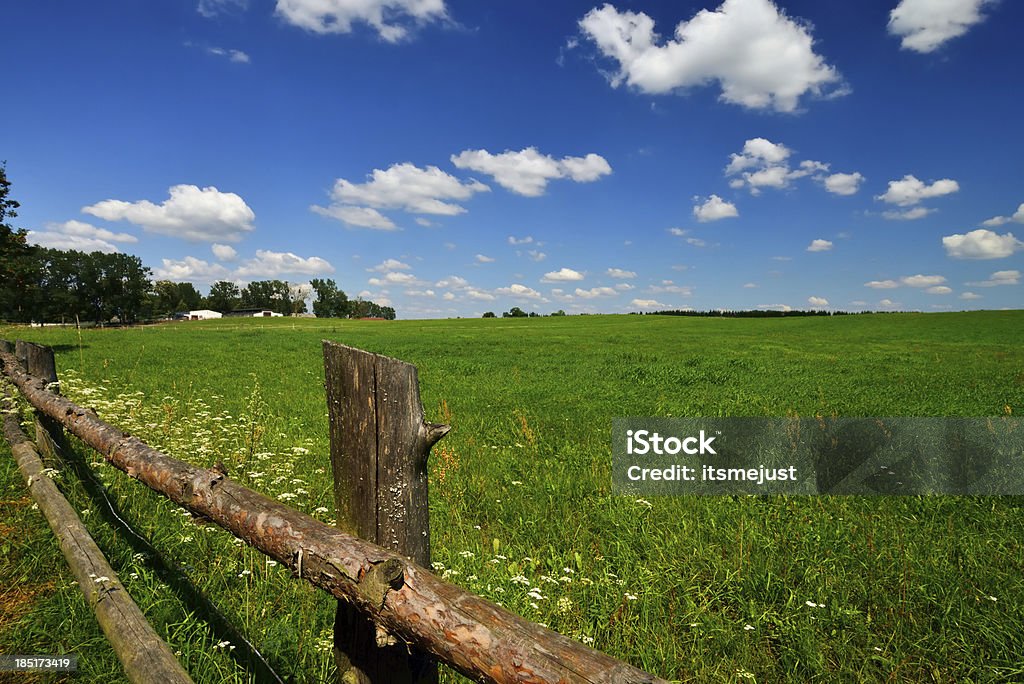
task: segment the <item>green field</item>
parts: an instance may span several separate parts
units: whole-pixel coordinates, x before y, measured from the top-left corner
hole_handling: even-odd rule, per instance
[[[328,522],[333,514],[320,340],[331,339],[417,364],[427,419],[454,426],[430,458],[432,546],[436,573],[535,621],[671,680],[760,682],[907,681],[1024,681],[1024,512],[1019,498],[689,497],[638,499],[611,494],[610,421],[619,416],[990,416],[1024,412],[1024,311],[761,319],[732,319],[625,316],[390,322],[293,319],[226,320],[104,330],[0,328],[0,336],[53,344],[67,395],[175,456],[207,467],[220,458],[238,480]],[[85,466],[105,484],[123,516],[150,542],[171,571],[157,571],[137,541],[111,527],[103,505],[66,472],[56,477],[140,605],[198,682],[247,682],[233,652],[174,578],[187,577],[260,650],[279,673],[301,683],[330,678],[333,601],[218,530],[200,525],[82,448]],[[89,613],[5,446],[0,454],[0,653],[79,653],[83,671],[74,681],[120,682],[120,668]]]

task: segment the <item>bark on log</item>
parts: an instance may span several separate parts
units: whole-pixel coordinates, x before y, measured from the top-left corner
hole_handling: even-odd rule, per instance
[[[323,347],[337,525],[339,529],[403,555],[425,569],[430,565],[427,459],[432,446],[448,432],[449,426],[424,423],[416,369],[412,364],[324,340]],[[338,601],[335,626],[335,650],[340,684],[371,684],[384,682],[398,684],[430,684],[437,681],[437,666],[427,655],[386,634],[378,633],[372,621],[346,602]]]
[[[148,623],[144,615],[132,599],[73,509],[47,474],[38,453],[20,428],[16,412],[11,411],[4,414],[3,431],[33,497],[57,538],[61,549],[90,607],[122,665],[129,680],[141,684],[164,682],[171,684],[191,684],[192,680],[176,659],[171,650]],[[4,382],[7,405],[13,408],[13,396]]]
[[[67,429],[102,454],[114,466],[196,514],[203,515],[321,589],[356,606],[387,631],[432,654],[472,679],[499,684],[598,682],[613,684],[668,682],[515,615],[456,586],[444,582],[402,556],[324,524],[269,497],[247,489],[220,473],[175,460],[93,416],[90,412],[45,389],[45,382],[22,373],[11,354],[0,353],[4,373],[10,377],[33,406],[61,422]]]

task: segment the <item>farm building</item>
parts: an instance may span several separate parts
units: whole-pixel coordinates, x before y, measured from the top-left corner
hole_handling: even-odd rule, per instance
[[[222,317],[222,313],[211,310],[195,310],[187,312],[187,320],[197,320],[218,319]]]
[[[230,317],[280,317],[284,315],[270,310],[271,309],[251,308],[249,309],[239,309],[229,312],[223,315]]]

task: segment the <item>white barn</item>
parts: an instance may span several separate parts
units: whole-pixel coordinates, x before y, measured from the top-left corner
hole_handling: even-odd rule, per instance
[[[197,320],[218,319],[222,317],[222,313],[210,310],[195,310],[193,311],[189,311],[187,316],[188,320]]]

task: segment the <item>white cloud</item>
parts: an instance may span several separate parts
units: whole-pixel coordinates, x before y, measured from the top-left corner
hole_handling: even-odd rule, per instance
[[[247,9],[248,5],[248,0],[199,0],[197,8],[198,13],[204,17],[209,18],[213,18],[219,15]]]
[[[820,252],[832,250],[833,244],[831,241],[822,239],[814,239],[806,249],[809,252]]]
[[[232,277],[228,270],[218,263],[212,263],[187,255],[183,260],[162,259],[162,266],[154,269],[154,277],[159,280],[169,280],[182,282],[187,281],[203,284],[207,284]]]
[[[373,267],[366,270],[369,271],[383,273],[391,271],[396,271],[411,270],[411,266],[408,264],[395,259],[390,258]]]
[[[825,298],[814,296],[810,296],[807,301],[811,306],[816,307],[826,307],[829,305],[829,301]]]
[[[940,295],[950,294],[953,290],[947,286],[940,286],[928,287],[925,292],[929,294]]]
[[[120,251],[114,242],[135,243],[139,240],[133,235],[125,233],[117,233],[76,220],[71,220],[61,223],[47,223],[44,231],[29,231],[28,242],[47,248],[93,252],[115,253]]]
[[[452,275],[435,283],[435,287],[452,289],[457,290],[465,289],[469,287],[469,284],[467,280],[461,277]]]
[[[760,304],[762,305],[757,305],[756,309],[763,310],[771,310],[785,312],[789,312],[793,310],[791,306],[786,304]]]
[[[608,287],[595,287],[588,290],[585,290],[581,288],[576,288],[575,291],[576,296],[586,299],[590,299],[600,297],[606,297],[615,296],[619,293],[614,288]]]
[[[435,291],[430,289],[424,290],[406,290],[405,293],[407,296],[425,298],[434,298],[436,295]]]
[[[316,34],[346,34],[351,32],[354,23],[365,23],[374,29],[382,40],[393,44],[409,37],[411,29],[435,21],[442,21],[448,18],[444,0],[277,0],[276,13],[289,23]]]
[[[364,183],[356,184],[341,178],[337,179],[331,193],[333,203],[330,209],[312,208],[328,216],[339,205],[364,205],[359,207],[369,218],[374,215],[370,212],[365,212],[365,206],[377,209],[399,209],[410,213],[453,216],[464,213],[465,208],[454,202],[466,200],[476,193],[489,191],[489,187],[474,180],[465,183],[434,166],[420,168],[408,162],[394,164],[385,170],[375,169]],[[334,217],[353,223],[341,214]],[[374,225],[366,227],[384,227]]]
[[[472,299],[483,301],[492,301],[496,299],[495,295],[475,288],[469,288],[466,292],[466,296]]]
[[[859,189],[860,183],[864,181],[865,177],[859,172],[852,173],[835,173],[825,177],[823,181],[825,187],[828,192],[839,195],[846,196],[855,194]]]
[[[783,189],[789,187],[793,180],[810,176],[822,184],[831,193],[848,195],[856,193],[864,177],[858,172],[850,174],[840,173],[826,175],[830,168],[829,164],[812,160],[802,160],[794,170],[788,162],[793,151],[781,143],[774,143],[764,138],[746,139],[742,152],[730,154],[730,161],[725,170],[725,176],[740,175],[730,181],[729,186],[735,189],[747,187],[753,196],[760,194],[762,188]]]
[[[211,246],[211,251],[218,260],[225,261],[232,261],[237,258],[237,251],[231,246],[216,243]]]
[[[898,6],[891,11],[888,26],[889,33],[902,38],[900,47],[923,53],[929,53],[935,51],[947,41],[962,35],[985,18],[981,11],[984,6],[993,4],[995,0],[901,0]]]
[[[889,309],[893,308],[897,308],[901,306],[901,304],[890,299],[886,298],[879,301],[879,306]]]
[[[909,173],[900,180],[889,181],[887,191],[875,198],[890,204],[905,207],[917,205],[923,200],[955,193],[960,189],[957,181],[950,179],[942,179],[926,184]]]
[[[955,234],[943,237],[941,241],[949,257],[963,259],[992,259],[1008,257],[1024,247],[1024,242],[1020,241],[1011,233],[1001,235],[986,229],[977,229],[964,234]]]
[[[218,47],[207,47],[207,52],[211,54],[224,57],[235,63],[248,63],[251,61],[249,55],[241,50],[233,49],[226,49]]]
[[[547,254],[538,250],[529,250],[527,253],[530,259],[536,262],[542,261],[547,258]]]
[[[747,282],[749,283],[745,283],[742,287],[746,289],[754,289],[759,287],[759,285],[755,283],[751,282]]]
[[[905,210],[893,211],[884,211],[882,217],[888,220],[915,220],[923,218],[935,211],[921,206]]]
[[[875,289],[892,289],[900,287],[900,283],[894,280],[889,279],[887,280],[865,282],[864,286]]]
[[[183,184],[169,187],[169,198],[158,206],[147,200],[132,202],[110,199],[82,208],[81,212],[111,221],[124,220],[142,227],[149,232],[177,237],[192,241],[209,242],[238,242],[243,234],[253,230],[254,212],[239,195],[220,191],[214,186],[202,188]]]
[[[690,237],[685,240],[687,244],[700,248],[707,246],[707,242],[702,239],[693,237]]]
[[[313,257],[303,258],[289,252],[275,252],[267,250],[257,250],[255,258],[246,261],[234,272],[238,278],[271,278],[287,274],[317,275],[329,273],[333,273],[335,269],[329,262],[319,257]]]
[[[637,276],[636,272],[615,268],[609,268],[606,272],[609,277],[620,279],[631,279]]]
[[[654,28],[654,20],[643,12],[619,11],[610,4],[591,10],[579,22],[582,33],[594,43],[603,55],[617,62],[618,69],[608,77],[615,88],[624,83],[644,93],[662,94],[716,82],[721,86],[720,100],[752,108],[773,108],[778,111],[791,112],[797,109],[801,97],[806,94],[825,95],[827,86],[840,86],[832,95],[842,94],[838,72],[813,51],[813,41],[807,25],[784,14],[769,0],[725,0],[716,11],[701,10],[691,20],[678,23],[673,38],[662,43]]]
[[[982,287],[991,287],[1007,285],[1016,285],[1020,284],[1021,273],[1017,270],[1005,270],[992,273],[989,279],[985,281],[966,283],[971,286]]]
[[[381,278],[375,277],[368,279],[368,283],[373,286],[378,287],[395,284],[408,286],[421,284],[419,280],[411,274],[399,272],[386,272]]]
[[[681,237],[688,235],[690,231],[686,229],[682,229],[677,227],[673,227],[668,229],[669,233],[674,236]]]
[[[579,182],[591,182],[611,173],[611,168],[607,161],[599,155],[591,153],[583,157],[565,157],[560,160],[540,153],[532,146],[516,152],[508,150],[496,155],[484,150],[466,150],[457,155],[451,155],[451,161],[457,168],[474,170],[492,176],[498,184],[515,193],[526,196],[535,197],[543,194],[549,181],[557,179],[566,178]]]
[[[959,299],[966,300],[977,300],[982,298],[982,296],[975,293],[968,291],[966,291],[959,295]]]
[[[1003,216],[997,216],[989,219],[982,222],[982,225],[989,227],[998,227],[1012,221],[1019,223],[1024,223],[1024,202],[1018,206],[1018,207],[1015,213],[1011,217]]]
[[[475,254],[475,258],[478,263],[491,263],[495,261],[495,259],[491,257],[481,254]]]
[[[508,244],[515,246],[528,244],[533,243],[534,240],[532,236],[526,236],[522,238],[517,238],[514,236],[508,236]]]
[[[615,290],[622,291],[627,291],[635,289],[635,287],[629,283],[621,282],[622,283],[617,283],[614,287]]]
[[[724,200],[718,196],[713,194],[701,204],[693,206],[693,213],[696,219],[700,222],[707,222],[714,221],[726,218],[735,217],[739,215],[737,208],[732,204]],[[682,234],[673,232],[673,234]]]
[[[539,300],[543,298],[540,292],[519,283],[515,283],[507,287],[495,289],[495,294],[510,296],[515,298],[528,299],[535,299]]]
[[[426,227],[434,227],[439,225],[427,219],[422,217],[418,217],[414,219],[417,224]]]
[[[686,296],[692,296],[692,287],[676,285],[672,280],[663,280],[660,285],[652,286],[647,290],[652,294],[671,293]]]
[[[650,309],[664,307],[668,306],[653,299],[635,299],[630,302],[630,306],[641,309]]]
[[[584,279],[584,274],[569,268],[562,267],[560,270],[546,273],[541,280],[546,283],[556,282],[579,281]]]
[[[922,288],[936,286],[945,282],[946,278],[939,275],[925,275],[917,274],[917,275],[901,277],[900,282],[905,285],[917,288]]]
[[[313,205],[309,208],[314,212],[326,217],[339,220],[349,226],[370,228],[381,230],[396,230],[396,226],[392,221],[375,209],[367,207],[340,205],[334,205],[327,207]]]

